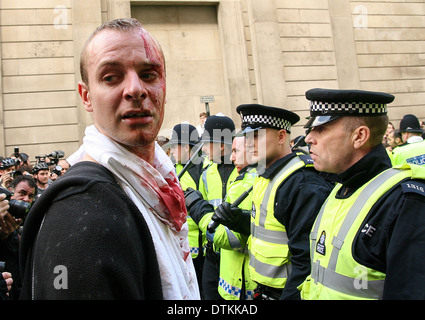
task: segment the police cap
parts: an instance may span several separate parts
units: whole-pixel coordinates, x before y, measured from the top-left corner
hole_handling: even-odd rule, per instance
[[[346,90],[326,89],[316,88],[307,91],[305,95],[308,100],[310,100],[310,119],[304,127],[309,128],[322,125],[343,116],[379,116],[387,114],[387,104],[392,102],[395,99],[393,95],[381,92],[376,92],[360,90]]]
[[[195,126],[192,125],[188,123],[181,123],[183,124],[178,124],[174,126],[171,136],[170,140],[166,145],[167,147],[172,145],[179,144],[187,144],[191,146],[195,146],[199,141],[199,136]]]
[[[263,128],[271,128],[279,130],[284,128],[289,134],[291,131],[291,126],[299,121],[300,117],[296,114],[290,111],[281,108],[266,106],[258,104],[245,104],[237,106],[236,110],[241,117],[242,122],[241,126],[243,130],[241,133],[246,133],[250,131],[254,131]]]
[[[213,142],[229,144],[231,145],[235,129],[235,125],[232,119],[224,115],[218,115],[214,115],[207,118],[204,124],[204,131],[201,138],[201,142]]]

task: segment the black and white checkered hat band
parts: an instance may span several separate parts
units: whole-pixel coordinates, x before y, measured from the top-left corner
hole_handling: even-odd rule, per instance
[[[243,124],[244,127],[251,126],[261,126],[275,128],[280,129],[284,129],[289,132],[290,132],[291,128],[291,122],[285,119],[272,116],[268,115],[244,115],[246,116],[242,116],[242,120]]]
[[[310,101],[310,111],[312,116],[316,115],[331,114],[338,114],[345,115],[349,114],[358,115],[383,115],[387,113],[387,104],[379,103],[337,103],[314,101]]]

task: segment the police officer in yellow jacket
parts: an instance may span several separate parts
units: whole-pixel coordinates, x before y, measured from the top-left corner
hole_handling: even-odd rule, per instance
[[[170,148],[170,154],[171,158],[175,164],[176,172],[180,176],[180,173],[192,157],[191,163],[188,164],[187,170],[179,178],[182,189],[184,192],[188,187],[198,191],[199,183],[203,167],[204,158],[200,155],[196,156],[193,153],[198,151],[199,141],[198,133],[195,126],[186,123],[185,123],[175,125],[172,131],[170,140],[162,147],[165,149]],[[189,214],[187,219],[189,230],[188,238],[191,254],[197,275],[198,279],[201,279],[204,258],[203,245],[204,239],[200,230]],[[200,289],[201,295],[202,297],[202,285],[200,280],[198,282]]]
[[[291,126],[300,120],[295,113],[279,108],[253,104],[237,106],[237,112],[241,115],[243,132],[246,136],[249,153],[258,164],[259,177],[255,181],[253,191],[253,208],[252,216],[246,216],[236,209],[224,204],[217,209],[213,219],[239,232],[248,229],[251,234],[249,241],[249,267],[251,279],[258,283],[258,298],[277,299],[299,299],[299,292],[297,288],[310,272],[309,249],[309,232],[321,205],[328,195],[332,185],[321,177],[312,166],[311,158],[307,155],[292,153],[290,147],[290,138]]]
[[[306,96],[310,103],[311,118],[306,125],[311,131],[306,137],[305,141],[310,144],[310,152],[316,169],[338,175],[340,179],[321,209],[311,233],[311,274],[302,285],[302,299],[425,299],[425,209],[425,170],[420,166],[406,164],[398,168],[392,168],[390,160],[384,147],[381,142],[388,123],[387,104],[393,101],[394,96],[385,93],[356,90],[339,90],[313,89],[306,92]]]
[[[254,297],[254,290],[258,284],[251,280],[249,269],[249,258],[247,244],[249,233],[245,234],[235,232],[224,226],[218,226],[215,231],[208,227],[207,236],[212,239],[214,245],[220,248],[220,272],[218,292],[224,300],[252,300]],[[231,205],[235,205],[237,201],[241,201],[237,206],[250,216],[252,206],[252,188],[255,178],[257,177],[256,164],[251,164],[245,152],[245,136],[238,136],[233,139],[231,158],[239,174],[230,186],[226,196],[225,203]],[[217,209],[224,205],[222,204]]]
[[[232,182],[238,175],[236,168],[230,159],[232,141],[235,129],[234,121],[226,116],[214,115],[207,118],[201,140],[204,144],[204,149],[208,156],[209,162],[202,172],[200,181],[199,190],[188,189],[185,193],[187,210],[201,231],[206,234],[208,225],[215,208],[222,203]],[[205,256],[202,279],[202,286],[205,300],[216,300],[222,298],[218,292],[219,272],[220,257],[218,249],[214,247],[212,241],[206,243]]]
[[[405,143],[394,149],[391,158],[393,165],[399,165],[405,163],[415,164],[425,166],[425,140],[422,138],[423,130],[420,125],[418,118],[412,114],[406,114],[400,122],[400,127],[399,131],[401,132],[402,139]]]

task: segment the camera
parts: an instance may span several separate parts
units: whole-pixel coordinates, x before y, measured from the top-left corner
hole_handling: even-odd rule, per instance
[[[59,178],[61,175],[62,171],[62,167],[60,165],[56,165],[54,169],[52,169],[51,173],[54,174],[56,174]]]
[[[14,147],[14,151],[15,163],[16,166],[19,166],[21,163],[19,148],[20,147]]]
[[[45,156],[48,157],[50,160],[50,162],[56,165],[58,164],[59,159],[64,157],[64,152],[60,150],[56,151],[55,151]]]
[[[49,154],[35,156],[36,160],[37,163],[42,162],[46,162],[47,157],[50,161],[49,163],[52,164],[57,165],[60,158],[63,158],[65,154],[64,153],[62,150],[57,150],[59,151],[53,151]]]
[[[8,211],[13,217],[18,218],[24,219],[28,213],[30,209],[31,205],[27,202],[19,200],[11,199],[11,197],[13,194],[10,190],[0,187],[0,194],[2,193],[6,194],[6,198],[9,202],[9,207]]]

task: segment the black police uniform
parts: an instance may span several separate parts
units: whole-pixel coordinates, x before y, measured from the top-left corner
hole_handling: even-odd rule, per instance
[[[360,264],[382,272],[386,275],[383,299],[425,299],[425,180],[407,180],[397,185],[380,199],[371,209],[364,221],[355,238],[352,251],[354,259]],[[343,187],[336,197],[341,198],[347,198],[355,192],[361,186],[383,171],[391,167],[391,162],[383,145],[378,145],[372,151],[350,168],[339,175]]]
[[[333,184],[322,177],[312,166],[298,169],[282,182],[276,191],[273,215],[285,228],[289,240],[288,245],[290,253],[291,270],[283,290],[259,284],[259,296],[266,296],[273,299],[299,299],[300,295],[297,288],[304,280],[310,272],[309,233],[322,204],[331,191]],[[264,128],[284,129],[290,134],[291,126],[300,119],[297,115],[284,109],[254,104],[238,106],[237,111],[242,116],[242,135]],[[260,177],[270,180],[278,174],[284,166],[295,157],[299,157],[307,163],[312,163],[310,156],[293,152],[279,159],[265,170],[259,169]],[[250,220],[244,222],[251,224]]]
[[[285,180],[283,184],[278,187],[275,198],[274,216],[281,224],[285,226],[289,241],[288,244],[291,254],[291,259],[292,269],[284,288],[280,295],[280,299],[299,299],[299,292],[297,288],[310,273],[310,257],[309,236],[311,228],[322,205],[332,189],[333,185],[329,180],[325,180],[314,168],[305,167],[297,171]],[[279,172],[282,167],[297,155],[294,152],[274,162],[261,176],[267,179],[272,179],[275,174]]]
[[[406,178],[387,192],[375,203],[367,214],[356,234],[351,248],[352,258],[361,265],[385,273],[385,281],[382,299],[425,299],[425,236],[425,180]],[[307,91],[306,96],[311,102],[311,117],[306,126],[309,128],[325,124],[342,116],[378,116],[387,114],[386,104],[394,101],[394,96],[385,93],[354,90],[339,90],[314,89]],[[348,199],[357,190],[379,174],[391,167],[391,162],[383,145],[379,144],[361,159],[345,171],[338,174],[342,187],[336,195],[336,199]]]

